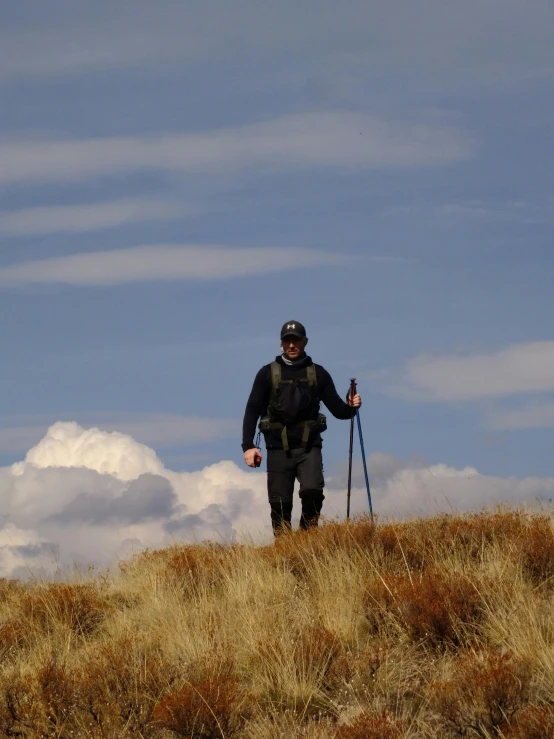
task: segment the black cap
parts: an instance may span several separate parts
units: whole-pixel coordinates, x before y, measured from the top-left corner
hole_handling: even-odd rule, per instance
[[[286,336],[296,336],[302,338],[306,338],[306,331],[304,326],[300,322],[296,321],[289,321],[283,325],[280,336],[282,340]]]

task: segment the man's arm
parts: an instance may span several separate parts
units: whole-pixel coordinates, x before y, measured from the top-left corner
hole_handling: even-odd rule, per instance
[[[258,419],[266,413],[270,390],[270,385],[267,367],[262,367],[257,374],[253,384],[251,392],[247,402],[243,421],[242,444],[243,452],[254,448],[254,438]]]
[[[342,400],[337,392],[333,381],[329,373],[322,367],[318,367],[317,377],[319,394],[321,400],[336,419],[346,420],[350,419],[356,414],[357,408],[351,406]]]

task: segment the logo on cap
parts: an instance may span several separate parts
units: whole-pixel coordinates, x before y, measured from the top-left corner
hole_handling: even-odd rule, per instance
[[[294,323],[290,324],[287,324],[287,329],[294,329],[296,328],[296,324]]]

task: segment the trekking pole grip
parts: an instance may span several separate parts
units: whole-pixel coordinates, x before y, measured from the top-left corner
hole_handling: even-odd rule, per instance
[[[349,396],[351,401],[353,401],[353,399],[357,392],[357,386],[356,379],[352,378],[350,382],[351,382],[350,387],[350,391]]]

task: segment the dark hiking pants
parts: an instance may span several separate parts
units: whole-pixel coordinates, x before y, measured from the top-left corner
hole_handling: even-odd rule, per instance
[[[317,526],[324,498],[323,492],[324,484],[322,457],[322,448],[314,447],[308,450],[302,448],[294,449],[287,453],[282,450],[267,450],[268,495],[270,506],[273,531],[277,535],[286,529],[290,529],[293,503],[293,495],[295,480],[299,480],[302,509],[299,528],[306,529]]]

